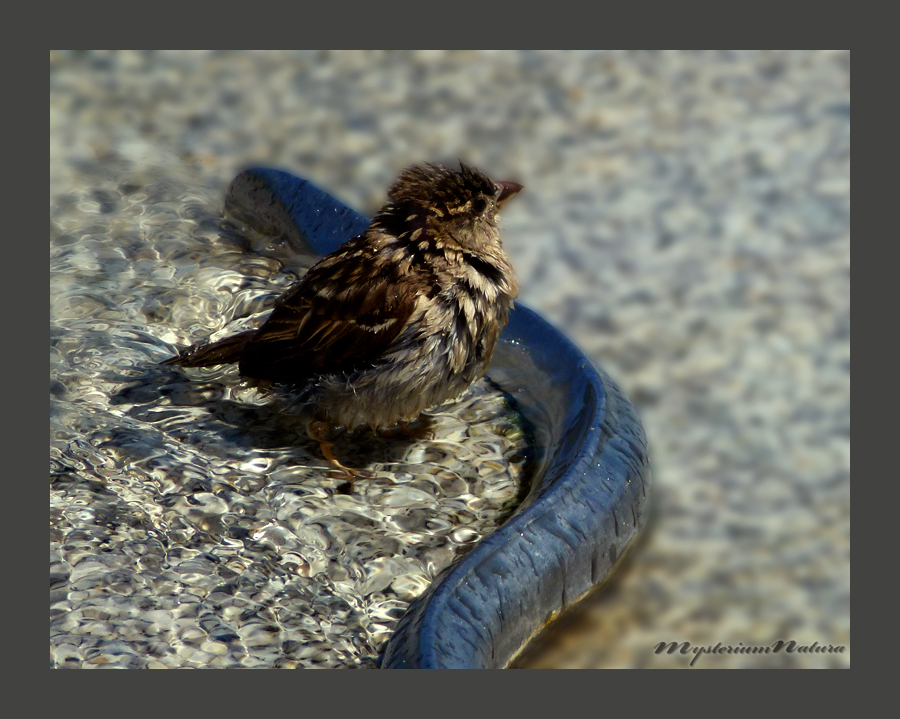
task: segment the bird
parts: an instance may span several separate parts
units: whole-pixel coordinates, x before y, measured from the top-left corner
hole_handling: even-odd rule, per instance
[[[242,378],[292,385],[300,390],[297,406],[311,438],[319,442],[326,460],[349,476],[358,476],[358,471],[344,466],[333,453],[326,436],[331,428],[387,430],[406,427],[424,412],[457,398],[485,373],[518,291],[514,268],[500,241],[498,211],[524,187],[513,181],[493,181],[486,174],[460,161],[458,170],[431,162],[407,167],[389,189],[387,202],[378,210],[367,229],[312,266],[306,274],[276,300],[272,312],[258,329],[246,331],[215,342],[191,346],[162,364],[186,367],[208,367],[237,362]]]

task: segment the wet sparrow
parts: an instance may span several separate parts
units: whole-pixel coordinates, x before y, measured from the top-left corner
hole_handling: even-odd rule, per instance
[[[416,419],[422,411],[457,397],[484,374],[518,291],[512,267],[501,245],[497,217],[501,206],[523,188],[516,182],[495,182],[479,171],[460,162],[460,170],[430,164],[410,167],[401,174],[388,193],[389,201],[379,211],[366,231],[317,263],[279,299],[263,326],[210,344],[191,347],[163,364],[200,368],[238,361],[242,376],[299,385],[309,435],[320,442],[326,458],[343,470],[324,438],[328,426],[387,428]]]

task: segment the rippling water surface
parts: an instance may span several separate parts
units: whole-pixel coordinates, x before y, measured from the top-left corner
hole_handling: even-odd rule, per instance
[[[158,363],[188,343],[255,326],[278,296],[314,259],[291,257],[268,239],[252,236],[220,217],[225,188],[203,183],[182,166],[140,167],[113,156],[73,166],[64,179],[51,177],[51,493],[51,665],[61,667],[227,667],[371,667],[405,607],[439,571],[500,522],[513,507],[528,464],[529,449],[522,421],[501,390],[484,379],[462,398],[433,412],[433,437],[386,439],[365,432],[337,437],[335,451],[346,465],[375,469],[376,477],[349,485],[329,467],[278,389],[269,392],[243,384],[233,366],[207,370],[160,367]]]

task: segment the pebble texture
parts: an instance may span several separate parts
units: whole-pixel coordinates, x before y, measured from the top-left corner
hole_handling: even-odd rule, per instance
[[[52,53],[50,74],[51,198],[62,192],[81,167],[119,161],[171,168],[200,192],[223,196],[230,180],[247,165],[270,165],[302,174],[359,210],[371,213],[400,169],[413,162],[462,158],[498,178],[519,180],[527,188],[504,213],[504,241],[520,276],[521,300],[553,322],[611,375],[637,407],[647,432],[654,475],[655,524],[614,587],[597,597],[522,663],[536,667],[683,667],[687,659],[652,652],[658,641],[686,640],[695,645],[767,645],[778,639],[846,646],[843,654],[720,654],[700,658],[697,667],[849,666],[849,354],[850,55],[845,51],[711,52],[274,52]],[[61,219],[50,233],[67,232]]]

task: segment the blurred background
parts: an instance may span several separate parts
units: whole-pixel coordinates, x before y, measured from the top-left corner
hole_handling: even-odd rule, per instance
[[[651,529],[618,578],[545,636],[520,663],[530,667],[687,667],[686,658],[653,654],[657,642],[688,641],[693,645],[766,646],[779,639],[846,646],[844,653],[702,656],[697,667],[849,667],[850,281],[850,54],[845,51],[638,51],[174,52],[52,52],[50,59],[50,204],[78,167],[119,160],[165,168],[223,196],[234,174],[251,164],[277,167],[304,176],[366,214],[379,206],[398,171],[412,162],[465,160],[495,178],[520,181],[527,189],[503,211],[503,241],[519,273],[520,300],[552,321],[618,381],[643,418],[652,453],[655,517]]]

